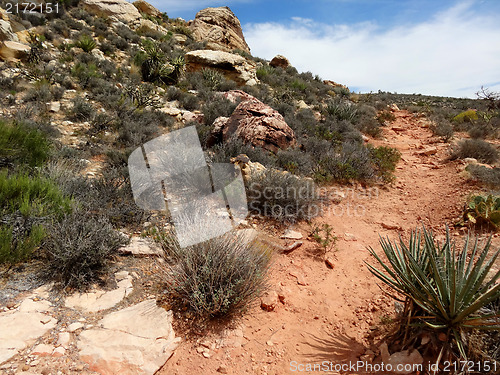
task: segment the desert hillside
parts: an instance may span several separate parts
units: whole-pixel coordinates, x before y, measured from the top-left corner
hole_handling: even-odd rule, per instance
[[[252,55],[236,15],[227,7],[201,9],[193,20],[174,19],[143,0],[71,0],[54,3],[28,2],[31,12],[2,0],[0,14],[0,374],[286,374],[315,371],[332,374],[500,374],[500,259],[500,94],[483,87],[474,99],[350,91],[348,82],[337,83],[308,72],[299,72],[286,56],[278,55],[269,61]]]

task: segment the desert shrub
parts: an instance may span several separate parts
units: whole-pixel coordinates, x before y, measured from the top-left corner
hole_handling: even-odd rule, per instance
[[[251,211],[260,215],[269,217],[282,222],[294,222],[302,220],[309,220],[317,216],[321,213],[321,199],[314,183],[311,179],[300,178],[292,174],[272,169],[269,169],[262,172],[252,175],[247,184],[247,196],[249,208]]]
[[[309,176],[312,172],[314,167],[314,162],[310,154],[304,152],[299,149],[295,148],[290,148],[286,150],[278,150],[277,155],[277,165],[282,168],[294,174],[305,176]]]
[[[108,33],[106,37],[110,44],[123,51],[124,51],[128,50],[129,46],[129,42],[128,40],[120,36],[113,33]]]
[[[276,157],[270,152],[260,147],[256,147],[244,143],[241,139],[233,137],[223,142],[215,144],[210,150],[209,155],[210,161],[216,163],[229,163],[231,158],[235,157],[241,154],[245,154],[249,157],[251,161],[260,163],[267,167],[276,166]]]
[[[183,74],[185,67],[185,61],[183,56],[169,57],[162,51],[158,43],[147,40],[143,42],[143,49],[134,56],[134,64],[140,67],[141,71],[142,79],[147,82],[159,82],[167,84],[176,84]]]
[[[386,122],[392,122],[396,120],[396,116],[389,110],[386,109],[378,113],[377,117],[377,121],[382,125]]]
[[[462,159],[467,158],[474,158],[482,162],[487,163],[494,163],[498,158],[498,152],[496,148],[491,144],[483,140],[479,139],[468,139],[462,141],[457,145],[453,151],[452,158],[454,159],[458,158]]]
[[[221,116],[228,117],[233,113],[238,103],[233,103],[229,100],[223,97],[218,97],[211,101],[204,104],[202,110],[204,117],[204,123],[207,125],[212,125],[216,118]]]
[[[158,112],[148,110],[132,111],[131,113],[130,111],[124,113],[117,119],[116,124],[118,131],[118,143],[127,147],[135,146],[136,147],[152,139],[159,134],[159,126],[168,127],[173,123],[173,119]]]
[[[50,152],[50,144],[45,135],[38,130],[30,129],[22,124],[18,123],[8,124],[4,121],[0,121],[0,167],[18,164],[25,164],[33,167],[42,165],[48,159]]]
[[[477,139],[479,138],[483,139],[489,137],[495,138],[497,135],[499,127],[500,129],[500,124],[495,122],[495,119],[491,119],[487,122],[482,120],[475,122],[468,127],[467,131],[471,138]]]
[[[44,249],[47,255],[47,265],[43,275],[48,279],[54,280],[63,287],[85,290],[105,273],[110,262],[110,258],[119,247],[127,242],[126,238],[118,232],[114,230],[106,218],[92,215],[85,212],[76,211],[64,217],[60,222],[55,222],[48,227],[48,235],[44,242]]]
[[[85,63],[77,62],[71,69],[71,74],[76,77],[83,88],[86,88],[91,81],[95,78],[100,78],[101,74],[96,64],[92,62],[87,64]]]
[[[454,117],[453,116],[453,121],[457,123],[471,123],[479,119],[476,110],[471,109],[466,111],[462,112]]]
[[[469,222],[475,225],[485,225],[496,230],[500,229],[500,196],[495,196],[490,194],[489,196],[480,195],[471,196],[467,202],[464,214],[464,221]]]
[[[212,318],[232,316],[245,311],[254,300],[266,289],[267,274],[271,259],[271,251],[256,241],[250,241],[242,236],[234,233],[229,233],[223,236],[214,238],[182,249],[174,238],[167,236],[163,237],[162,245],[174,266],[168,267],[167,278],[168,288],[180,308],[187,309],[203,320]]]
[[[493,168],[491,169],[484,166],[479,165],[475,164],[471,164],[466,167],[467,171],[475,178],[481,182],[494,188],[500,188],[500,168]]]
[[[430,128],[434,134],[442,138],[444,140],[443,141],[447,142],[452,138],[454,133],[454,129],[452,125],[447,121],[439,121],[438,123],[434,122],[431,126]]]
[[[42,80],[35,83],[32,88],[27,90],[24,96],[24,100],[28,102],[37,102],[44,103],[52,100],[52,95],[50,85],[47,81]]]
[[[25,227],[21,227],[16,223],[12,225],[0,224],[0,264],[8,262],[13,263],[28,259],[36,248],[40,245],[45,235],[45,231],[42,225],[32,225]],[[21,224],[25,220],[21,218]]]
[[[81,48],[83,51],[88,53],[92,51],[97,45],[95,40],[90,36],[86,34],[83,34],[75,44],[75,46]]]
[[[187,26],[183,25],[177,25],[179,26],[174,26],[171,30],[173,33],[182,34],[190,38],[192,38],[192,33],[191,29]]]
[[[394,178],[393,174],[399,161],[401,157],[401,153],[397,149],[385,146],[375,147],[369,147],[370,152],[373,163],[375,165],[376,173],[386,182],[391,182]]]
[[[97,36],[104,36],[108,30],[109,28],[109,21],[100,17],[93,17],[92,22],[88,25],[93,26],[94,32]]]
[[[71,202],[58,188],[52,181],[38,175],[32,176],[22,173],[8,175],[6,171],[1,171],[0,176],[0,263],[7,262],[16,262],[28,259],[39,246],[45,235],[43,224],[52,217],[56,218],[71,210]]]
[[[114,28],[117,35],[118,35],[128,41],[136,44],[140,43],[141,39],[138,35],[127,26],[123,24],[119,24]]]
[[[78,20],[82,20],[86,22],[87,24],[91,24],[92,22],[92,17],[87,11],[82,8],[78,7],[71,9],[69,12],[71,16]],[[67,17],[66,19],[65,17],[66,23],[70,18],[71,20],[71,17]]]
[[[436,338],[440,334],[444,334],[447,338],[441,345],[439,358],[444,361],[457,358],[467,359],[468,341],[471,331],[483,329],[494,330],[500,329],[499,315],[489,314],[484,308],[500,297],[500,285],[496,281],[500,275],[500,270],[492,271],[500,250],[496,251],[490,256],[491,239],[487,242],[482,250],[478,248],[477,240],[471,247],[467,238],[463,250],[457,250],[448,232],[445,241],[441,244],[436,243],[431,232],[424,228],[422,232],[414,231],[408,244],[401,238],[399,242],[391,243],[389,239],[381,239],[380,243],[385,256],[383,260],[371,247],[370,252],[379,267],[368,264],[368,268],[374,275],[395,292],[399,293],[406,299],[400,329],[395,336],[407,337],[408,331],[425,329],[434,333]],[[411,345],[411,339],[402,344]],[[391,341],[398,340],[394,336]],[[430,340],[435,343],[440,340]]]
[[[358,115],[358,111],[355,105],[349,102],[345,101],[341,101],[337,100],[338,101],[332,101],[327,105],[326,109],[326,113],[333,118],[339,121],[345,120],[353,123]]]
[[[117,47],[113,44],[110,42],[106,41],[102,41],[100,44],[99,48],[105,55],[109,55],[113,54],[116,50]]]
[[[376,118],[376,112],[375,108],[369,105],[362,104],[356,105],[356,109],[358,115],[354,121],[354,124],[358,130],[362,132],[371,136],[376,137],[380,136],[381,132],[380,128],[381,124]]]
[[[200,102],[199,98],[195,95],[189,93],[185,93],[179,98],[179,102],[182,107],[187,110],[191,111],[199,108],[200,104]]]
[[[55,215],[59,215],[70,210],[71,203],[54,183],[50,180],[46,178],[38,176],[31,176],[24,173],[9,175],[4,171],[0,173],[0,206],[3,212],[11,213],[18,212],[25,216],[38,216],[36,217]]]
[[[88,102],[88,101],[81,97],[76,97],[73,101],[73,106],[71,110],[71,118],[77,121],[87,121],[91,119],[95,112],[95,109],[92,104]]]
[[[345,142],[340,146],[338,152],[325,155],[319,160],[319,166],[315,169],[314,178],[319,182],[324,182],[333,181],[346,182],[355,180],[366,181],[373,179],[376,175],[372,162],[372,158],[370,150],[358,143]]]
[[[143,83],[145,84],[134,85],[130,85],[124,88],[125,95],[130,102],[136,109],[140,109],[148,107],[154,108],[158,108],[160,105],[160,103],[156,88],[155,86],[149,83]]]
[[[214,91],[217,90],[220,85],[225,79],[223,75],[223,74],[216,70],[207,68],[203,68],[201,72],[203,78],[207,87]]]

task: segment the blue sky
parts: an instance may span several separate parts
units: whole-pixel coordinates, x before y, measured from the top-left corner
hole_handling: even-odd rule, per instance
[[[268,0],[153,0],[152,3],[171,17],[181,17],[187,20],[193,19],[199,10],[209,6],[229,6],[240,20],[244,34],[254,56],[270,59],[277,54],[285,55],[299,71],[309,71],[322,77],[347,85],[354,91],[368,92],[379,90],[402,93],[417,93],[442,96],[471,97],[483,86],[500,92],[500,0],[290,0],[286,1]]]

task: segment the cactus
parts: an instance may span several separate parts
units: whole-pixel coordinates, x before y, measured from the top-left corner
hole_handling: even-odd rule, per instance
[[[500,229],[500,196],[495,196],[491,195],[485,196],[479,195],[470,197],[469,202],[468,201],[464,215],[464,220],[474,224],[483,223],[490,225],[496,229]]]

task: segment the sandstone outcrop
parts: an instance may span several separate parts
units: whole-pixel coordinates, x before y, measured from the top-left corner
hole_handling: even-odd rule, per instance
[[[276,68],[279,67],[285,69],[292,65],[290,64],[288,59],[284,56],[280,55],[276,55],[270,62],[269,65]]]
[[[143,0],[138,0],[133,2],[133,4],[139,11],[140,12],[153,17],[161,17],[162,13],[161,11],[160,11],[152,5],[147,2]]]
[[[238,49],[249,53],[250,49],[245,40],[241,27],[240,21],[228,7],[220,7],[216,8],[207,8],[198,12],[194,20],[190,22],[190,29],[192,30],[194,39],[201,42],[207,42],[207,47],[212,49],[228,51]]]
[[[197,50],[186,53],[185,57],[186,61],[186,69],[191,72],[200,70],[204,68],[209,68],[219,71],[227,77],[240,85],[254,85],[257,83],[256,68],[256,64],[239,55],[221,51],[205,50]]]
[[[94,15],[99,16],[104,16],[108,17],[112,16],[119,20],[123,22],[132,22],[138,20],[142,17],[138,10],[134,5],[130,3],[125,0],[82,0],[80,3],[86,11]]]
[[[296,138],[294,132],[288,125],[281,114],[272,108],[253,97],[250,99],[244,100],[237,106],[232,115],[228,118],[220,118],[215,120],[211,142],[215,143],[228,140],[232,137],[236,137],[251,145],[261,147],[272,152],[276,152],[280,149],[285,149],[296,144]]]

